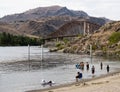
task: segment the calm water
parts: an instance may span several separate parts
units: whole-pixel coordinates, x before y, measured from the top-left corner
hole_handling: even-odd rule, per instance
[[[30,62],[26,62],[28,59],[28,47],[0,47],[0,92],[23,92],[29,90],[41,89],[49,87],[50,86],[44,86],[46,87],[41,86],[41,80],[44,79],[47,81],[51,80],[55,82],[56,84],[54,85],[58,85],[66,83],[74,82],[77,71],[81,71],[83,73],[83,77],[84,79],[88,78],[92,78],[91,71],[86,71],[86,69],[83,71],[80,70],[75,68],[75,64],[81,62],[81,61],[88,62],[90,63],[90,69],[92,65],[94,65],[96,69],[95,76],[99,76],[103,74],[106,74],[106,65],[109,64],[110,66],[110,72],[114,72],[115,71],[120,70],[120,62],[116,60],[109,60],[101,58],[95,57],[93,58],[92,63],[89,57],[90,56],[80,55],[64,54],[60,53],[50,53],[47,51],[49,50],[44,48],[44,56],[43,56],[45,60],[41,63],[41,49],[38,47],[31,47],[30,52],[31,52],[30,57],[31,55],[31,60]],[[103,62],[103,70],[100,70],[100,62]],[[42,66],[42,67],[40,66],[41,64]]]

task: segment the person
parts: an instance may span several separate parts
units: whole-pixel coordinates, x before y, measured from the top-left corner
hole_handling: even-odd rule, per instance
[[[110,68],[108,64],[106,68],[107,69],[107,73],[109,73],[109,70]]]
[[[82,73],[78,72],[77,71],[76,81],[77,83],[79,78],[80,80],[82,77]]]
[[[103,63],[101,61],[100,65],[102,71],[103,68]]]
[[[92,74],[96,73],[95,72],[95,67],[93,65],[92,67],[91,71],[92,69]]]
[[[80,62],[80,69],[84,70],[84,62]]]
[[[51,80],[47,83],[51,86],[52,86],[52,82]]]
[[[79,69],[80,69],[80,65],[78,64],[76,64],[76,68]]]
[[[86,67],[88,71],[89,69],[89,63],[87,61]]]
[[[41,85],[44,86],[46,85],[46,81],[44,80],[43,79]]]
[[[42,80],[43,85],[45,83],[47,82],[44,80]]]

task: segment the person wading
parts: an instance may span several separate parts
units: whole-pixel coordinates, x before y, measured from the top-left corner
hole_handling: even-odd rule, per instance
[[[95,67],[93,65],[91,70],[93,75],[94,75],[95,71]]]
[[[108,64],[106,68],[107,69],[107,73],[109,73],[110,68]]]
[[[102,71],[103,68],[103,63],[101,61],[100,65]]]
[[[89,69],[89,63],[87,61],[86,67],[88,71]]]

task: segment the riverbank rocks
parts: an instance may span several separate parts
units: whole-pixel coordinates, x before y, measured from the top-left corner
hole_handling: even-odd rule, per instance
[[[48,50],[50,51],[48,52],[55,52],[59,50],[56,48],[52,48]]]

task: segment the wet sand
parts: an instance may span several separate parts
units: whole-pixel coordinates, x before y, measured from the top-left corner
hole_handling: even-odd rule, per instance
[[[120,70],[119,72],[109,73],[109,74],[94,78],[85,80],[82,80],[78,82],[73,82],[75,83],[61,85],[59,86],[51,87],[47,89],[38,90],[28,91],[29,92],[120,92]]]

